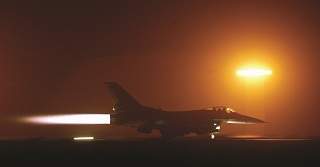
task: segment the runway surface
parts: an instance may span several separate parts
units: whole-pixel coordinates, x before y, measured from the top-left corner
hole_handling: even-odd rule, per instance
[[[320,140],[312,139],[226,139],[210,140],[196,139],[165,141],[157,139],[119,140],[111,140],[78,141],[66,140],[32,140],[0,141],[0,155],[1,163],[10,166],[213,166],[215,165],[228,166],[317,166],[320,159]]]

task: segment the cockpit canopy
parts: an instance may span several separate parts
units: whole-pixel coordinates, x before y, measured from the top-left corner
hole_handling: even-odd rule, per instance
[[[222,106],[217,106],[215,107],[211,107],[203,109],[204,110],[210,110],[219,112],[234,113],[235,113],[235,111],[228,107]]]

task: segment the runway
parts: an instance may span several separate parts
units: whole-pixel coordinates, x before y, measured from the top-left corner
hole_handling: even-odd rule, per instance
[[[320,158],[320,140],[316,139],[231,139],[205,140],[204,139],[192,139],[165,141],[159,139],[111,140],[76,141],[68,140],[36,140],[0,141],[0,152],[1,162],[13,166],[212,166],[216,165],[223,166],[296,166],[316,166]]]

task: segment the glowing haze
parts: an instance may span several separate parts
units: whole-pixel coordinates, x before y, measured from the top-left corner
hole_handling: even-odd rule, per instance
[[[0,137],[28,137],[93,136],[107,137],[118,136],[143,136],[134,129],[115,126],[89,126],[85,125],[55,126],[37,126],[45,120],[53,120],[39,116],[46,115],[112,113],[113,104],[103,84],[106,80],[120,83],[141,104],[156,108],[161,107],[165,110],[193,110],[218,105],[225,105],[233,108],[242,114],[260,118],[270,123],[264,125],[265,135],[276,136],[313,136],[320,137],[319,111],[320,81],[320,23],[320,1],[292,0],[288,1],[270,0],[227,0],[173,1],[117,1],[18,1],[9,1],[0,5],[0,78]],[[239,77],[235,71],[248,68],[271,69],[273,74],[266,77]],[[243,135],[246,127],[223,124],[219,134]],[[11,121],[28,115],[40,115],[27,124]]]

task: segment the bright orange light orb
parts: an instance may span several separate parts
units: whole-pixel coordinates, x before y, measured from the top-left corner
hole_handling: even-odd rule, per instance
[[[239,70],[235,73],[238,73],[236,74],[240,76],[251,77],[256,77],[268,75],[272,74],[272,71],[270,70],[254,69],[245,69],[243,70]]]

